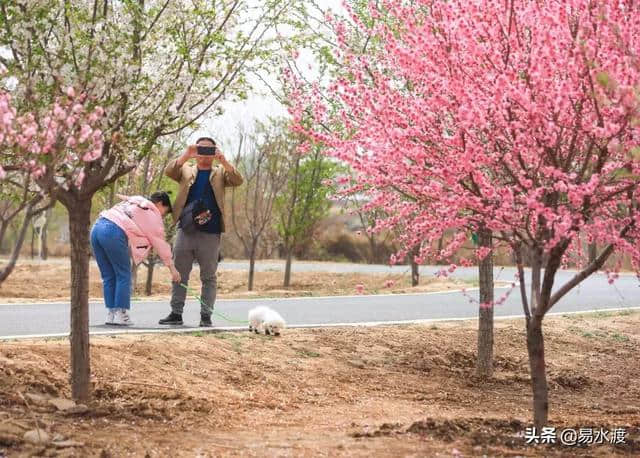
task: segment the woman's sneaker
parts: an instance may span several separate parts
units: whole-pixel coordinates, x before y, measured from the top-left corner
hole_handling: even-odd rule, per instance
[[[115,320],[113,324],[123,326],[129,326],[133,325],[133,323],[130,317],[127,309],[118,309],[115,314]]]
[[[117,309],[106,309],[108,310],[107,317],[105,323],[107,325],[114,325],[115,323],[115,310]]]

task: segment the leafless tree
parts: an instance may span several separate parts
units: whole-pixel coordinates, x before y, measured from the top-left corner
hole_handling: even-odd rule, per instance
[[[231,199],[231,205],[232,225],[235,233],[242,243],[246,254],[249,259],[249,267],[248,290],[253,290],[254,282],[255,262],[260,241],[262,237],[269,228],[273,226],[273,211],[276,198],[286,183],[288,175],[288,162],[282,152],[282,138],[263,125],[259,125],[255,133],[249,134],[241,132],[235,162],[245,180],[243,185],[238,188],[232,188]]]

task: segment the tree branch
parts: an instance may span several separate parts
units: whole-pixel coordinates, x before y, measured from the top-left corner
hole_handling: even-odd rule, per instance
[[[557,291],[552,295],[544,312],[545,313],[573,288],[593,273],[602,268],[605,262],[613,252],[614,248],[614,244],[609,244],[603,251],[592,263],[566,283]],[[619,237],[623,237],[630,230],[634,223],[630,222],[621,232]]]

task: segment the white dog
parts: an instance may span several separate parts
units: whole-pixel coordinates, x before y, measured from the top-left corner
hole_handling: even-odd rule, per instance
[[[263,332],[267,335],[280,335],[281,331],[286,327],[286,323],[280,314],[274,310],[266,306],[259,306],[252,309],[248,312],[249,330],[258,333]]]

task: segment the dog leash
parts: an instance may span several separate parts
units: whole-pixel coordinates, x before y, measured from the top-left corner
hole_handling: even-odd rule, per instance
[[[220,318],[231,323],[242,324],[247,324],[250,323],[246,320],[239,320],[230,318],[223,314],[214,310],[213,309],[212,314],[214,314]],[[179,283],[180,286],[184,287],[187,292],[191,295],[195,297],[203,306],[208,307],[208,306],[193,290],[183,283]]]

